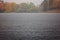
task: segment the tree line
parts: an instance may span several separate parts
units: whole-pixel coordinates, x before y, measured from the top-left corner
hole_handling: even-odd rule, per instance
[[[6,2],[2,4],[5,4],[3,6],[0,4],[1,7],[0,8],[0,12],[3,12],[8,13],[12,12],[21,13],[19,12],[24,13],[22,12],[27,13],[35,13],[40,12],[40,6],[41,5],[37,6],[33,3],[32,2],[30,3],[23,3],[17,4],[14,2],[12,2],[8,3],[10,2]],[[3,11],[1,11],[2,9],[1,8],[3,8]]]

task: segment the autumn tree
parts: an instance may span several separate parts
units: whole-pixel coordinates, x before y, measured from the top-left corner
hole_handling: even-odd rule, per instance
[[[11,12],[12,11],[11,4],[11,3],[6,2],[5,5],[5,12]]]
[[[38,12],[38,7],[34,5],[35,4],[31,2],[29,5],[29,12]]]
[[[4,5],[3,1],[0,1],[0,12],[4,12]]]
[[[6,2],[5,5],[5,12],[15,12],[16,7],[16,3],[15,2],[11,2],[11,3]]]
[[[29,5],[26,3],[22,3],[19,5],[20,9],[19,7],[20,11],[21,12],[28,12]]]
[[[15,12],[16,8],[16,3],[14,2],[11,3],[12,12]]]
[[[16,7],[15,12],[20,12],[20,9],[19,4],[16,4]]]

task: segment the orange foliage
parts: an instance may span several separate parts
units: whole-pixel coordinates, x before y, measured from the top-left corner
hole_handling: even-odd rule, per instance
[[[11,3],[6,2],[5,5],[5,12],[11,12],[16,9],[14,9],[16,5],[17,4],[13,2]]]
[[[4,4],[0,2],[0,10],[3,10],[4,8]]]

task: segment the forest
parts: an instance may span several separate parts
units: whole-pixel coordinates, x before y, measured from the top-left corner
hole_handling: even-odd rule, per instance
[[[40,5],[37,6],[33,3],[32,2],[28,3],[22,3],[18,4],[14,2],[4,2],[6,3],[0,2],[0,12],[8,13],[12,12],[21,13],[25,12],[23,13],[32,13],[30,12],[35,13],[39,13],[40,11]]]

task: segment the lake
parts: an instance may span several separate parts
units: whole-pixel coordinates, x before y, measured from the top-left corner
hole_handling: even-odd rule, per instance
[[[60,14],[55,14],[51,13],[53,14],[43,13],[1,13],[0,16],[0,40],[60,40]]]

